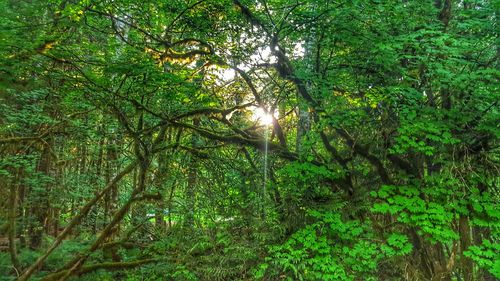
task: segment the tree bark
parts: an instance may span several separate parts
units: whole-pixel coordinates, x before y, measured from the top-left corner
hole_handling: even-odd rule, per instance
[[[17,207],[18,207],[17,202],[17,184],[11,182],[10,186],[9,201],[10,208],[9,211],[8,236],[9,244],[9,251],[11,259],[12,264],[16,271],[20,272],[21,269],[19,260],[17,255],[16,238],[17,234],[16,233],[16,229]]]
[[[473,270],[473,264],[472,260],[464,255],[464,253],[472,244],[471,231],[469,223],[469,218],[466,216],[461,216],[459,220],[460,247],[461,253],[462,265],[461,265],[463,272],[463,281],[474,281]]]
[[[198,172],[198,166],[196,160],[197,160],[195,155],[191,153],[190,158],[186,194],[186,202],[187,210],[185,221],[185,225],[188,227],[194,227],[194,219],[196,200],[196,193],[195,191],[198,180],[197,174]],[[200,139],[197,133],[193,132],[191,138],[191,144],[193,148],[197,148]],[[198,127],[200,124],[200,119],[196,116],[193,120],[193,126]]]
[[[37,249],[41,247],[43,233],[46,232],[47,222],[49,215],[50,204],[49,199],[49,193],[50,185],[46,183],[40,183],[41,187],[39,188],[40,192],[34,193],[32,189],[31,196],[31,209],[30,207],[31,214],[34,218],[34,222],[31,223],[30,227],[29,238],[30,248]],[[41,173],[43,176],[50,177],[51,173],[52,158],[51,151],[52,140],[50,138],[44,145],[42,151],[37,167],[37,172]]]

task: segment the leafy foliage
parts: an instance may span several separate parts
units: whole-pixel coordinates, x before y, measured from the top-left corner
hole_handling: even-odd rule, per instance
[[[291,235],[284,244],[270,247],[269,256],[266,263],[260,265],[256,276],[262,278],[267,274],[278,276],[283,272],[288,275],[288,280],[355,280],[362,277],[368,280],[376,280],[378,265],[382,259],[409,254],[412,250],[412,246],[405,235],[393,233],[383,241],[379,241],[371,231],[368,223],[363,223],[357,220],[343,220],[339,213],[312,211],[308,214],[316,221]]]
[[[491,280],[499,276],[499,124],[498,1],[432,1],[218,0],[30,1],[0,0],[1,17],[0,24],[0,277],[6,280],[163,280],[416,280]]]

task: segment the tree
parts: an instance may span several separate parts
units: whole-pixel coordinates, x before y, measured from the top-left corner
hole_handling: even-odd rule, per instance
[[[53,280],[88,279],[136,280],[140,276],[155,280],[167,278],[178,280],[275,280],[492,280],[499,277],[498,222],[498,57],[495,1],[342,1],[228,0],[176,1],[2,1],[0,91],[0,201],[0,241],[5,241],[9,252],[0,252],[0,272],[9,278]],[[271,122],[268,126],[257,119],[266,113]]]

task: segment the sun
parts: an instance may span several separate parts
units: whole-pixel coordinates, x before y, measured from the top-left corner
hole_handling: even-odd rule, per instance
[[[273,115],[270,114],[265,112],[263,108],[258,107],[254,107],[256,108],[252,109],[252,120],[256,121],[263,125],[267,126],[272,124],[273,122]],[[274,117],[277,118],[277,114],[275,112]]]

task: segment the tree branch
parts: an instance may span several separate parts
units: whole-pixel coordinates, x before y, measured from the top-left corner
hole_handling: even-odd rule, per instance
[[[127,269],[137,267],[146,264],[160,261],[157,259],[144,259],[142,260],[123,262],[108,262],[84,266],[75,274],[80,276],[86,274],[102,269],[110,271],[117,270]],[[68,270],[64,270],[45,276],[41,281],[54,281],[59,280],[68,273]]]

